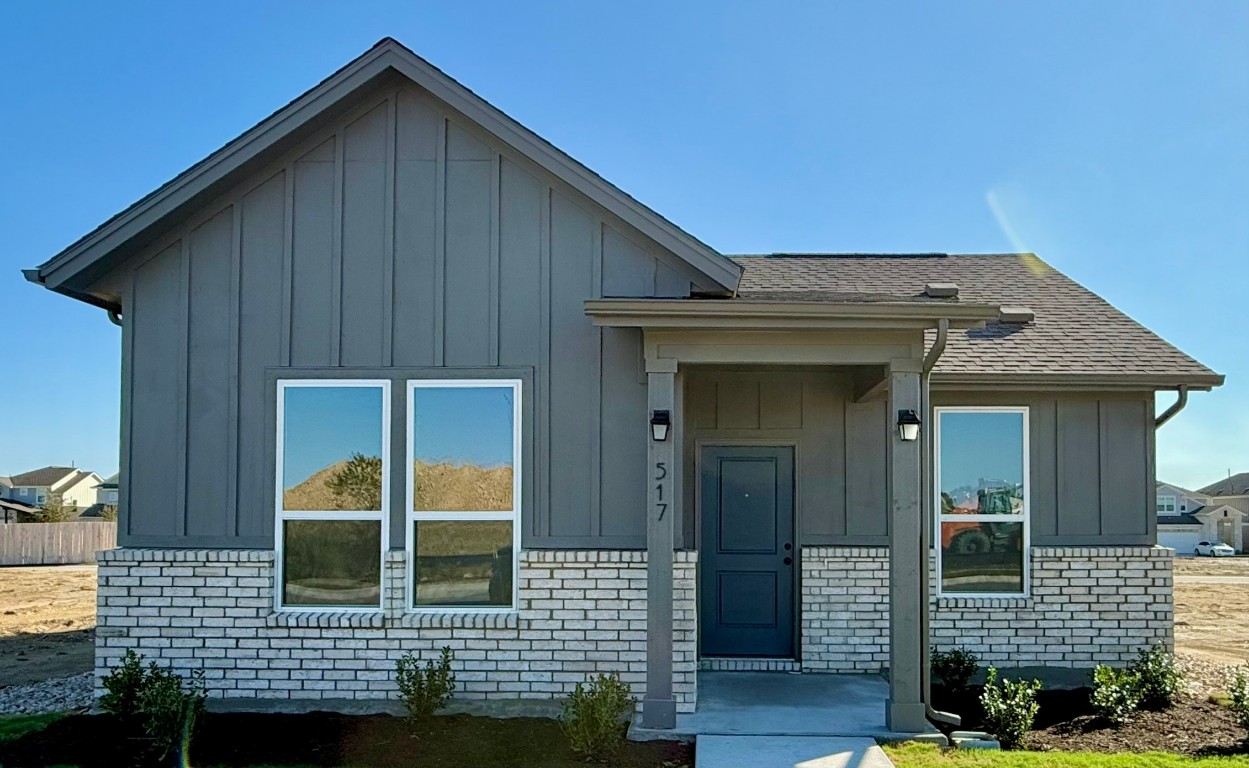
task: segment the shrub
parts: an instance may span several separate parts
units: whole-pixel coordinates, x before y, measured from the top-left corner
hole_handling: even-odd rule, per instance
[[[127,650],[120,664],[112,669],[102,682],[106,692],[101,696],[100,707],[104,711],[115,716],[123,722],[134,722],[139,714],[140,701],[145,676],[141,657],[132,650]]]
[[[965,648],[959,647],[947,652],[934,652],[931,656],[931,674],[934,682],[948,692],[955,693],[965,691],[971,679],[978,670],[978,656]]]
[[[1091,701],[1097,714],[1117,727],[1129,721],[1140,703],[1141,697],[1140,677],[1131,670],[1117,669],[1104,665],[1098,665],[1093,672],[1093,682],[1094,688]]]
[[[140,710],[143,717],[145,733],[150,737],[162,761],[172,753],[180,754],[185,759],[195,728],[203,711],[206,692],[203,671],[196,670],[184,690],[183,678],[170,670],[152,663],[148,670],[140,699]]]
[[[142,664],[143,657],[128,649],[119,665],[113,668],[102,683],[106,691],[99,703],[104,711],[115,716],[127,727],[140,727],[151,740],[162,761],[171,753],[177,751],[184,758],[200,715],[203,711],[206,689],[202,671],[196,671],[185,689],[183,677],[153,662],[145,669]]]
[[[442,647],[439,662],[427,661],[423,668],[411,652],[407,653],[396,662],[396,679],[402,701],[410,716],[415,719],[427,718],[443,707],[455,691],[455,676],[451,669],[453,654],[450,647]]]
[[[562,708],[561,725],[573,751],[585,759],[604,760],[615,752],[623,741],[625,733],[621,723],[635,706],[635,701],[630,694],[630,687],[614,673],[610,675],[600,674],[590,679],[588,684],[578,683],[574,691],[565,701]]]
[[[1024,738],[1031,728],[1039,706],[1036,701],[1036,695],[1042,686],[1039,680],[1025,681],[1011,681],[1004,678],[998,686],[998,673],[995,667],[990,666],[987,672],[987,681],[980,699],[985,716],[984,721],[986,729],[996,735],[1004,749],[1014,749],[1022,746]]]
[[[1236,668],[1229,677],[1228,684],[1228,697],[1230,701],[1230,705],[1236,716],[1238,724],[1243,728],[1249,730],[1249,668],[1242,666]]]
[[[1131,671],[1137,675],[1139,683],[1140,705],[1148,709],[1159,710],[1171,707],[1181,688],[1183,677],[1182,672],[1177,668],[1174,655],[1162,645],[1154,645],[1140,652],[1138,658],[1130,667]]]

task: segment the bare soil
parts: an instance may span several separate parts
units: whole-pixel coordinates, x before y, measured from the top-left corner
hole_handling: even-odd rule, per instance
[[[1207,557],[1174,557],[1174,575],[1179,576],[1240,576],[1249,577],[1249,556],[1215,558]]]
[[[30,683],[88,672],[94,668],[93,658],[96,598],[96,565],[72,565],[39,567],[0,567],[0,687]]]
[[[1180,653],[1220,664],[1242,664],[1249,660],[1249,584],[1186,583],[1177,578],[1174,588],[1176,648]],[[1174,569],[1175,576],[1234,576],[1249,577],[1249,557],[1230,558],[1175,558]]]

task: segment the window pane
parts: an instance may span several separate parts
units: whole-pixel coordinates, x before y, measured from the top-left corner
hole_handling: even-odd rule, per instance
[[[285,606],[380,606],[381,554],[381,523],[377,521],[319,521],[298,520],[284,522],[283,561],[283,602]]]
[[[942,565],[941,569],[942,589],[944,593],[1023,593],[1023,523],[1006,523],[943,522],[941,526]]]
[[[418,511],[513,511],[513,422],[515,389],[508,387],[418,387],[414,388],[412,410],[414,509]]]
[[[994,413],[942,412],[940,416],[940,511],[944,514],[1023,514],[1023,500],[1023,418],[1023,413]]]
[[[511,606],[513,586],[513,523],[508,521],[415,521],[413,531],[416,557],[413,569],[414,606]]]
[[[283,509],[291,511],[380,511],[382,484],[382,389],[378,387],[288,387],[284,390],[283,479]]]

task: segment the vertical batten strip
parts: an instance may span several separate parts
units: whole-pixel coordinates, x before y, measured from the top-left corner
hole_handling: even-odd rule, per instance
[[[288,367],[291,363],[292,312],[294,230],[294,188],[295,166],[293,162],[286,165],[283,171],[284,177],[284,226],[280,296],[281,306],[281,323],[279,360],[281,365]]]
[[[127,537],[133,532],[130,526],[129,499],[130,468],[132,461],[133,408],[131,403],[133,395],[133,347],[135,299],[135,273],[132,269],[127,276],[122,305],[122,333],[121,380],[122,394],[120,406],[120,423],[118,509],[119,532],[124,531]],[[119,538],[118,545],[123,547],[127,540]]]
[[[596,392],[590,417],[591,440],[590,477],[590,536],[595,537],[601,536],[602,526],[602,414],[603,386],[602,365],[604,336],[602,327],[596,325],[592,327],[595,335],[595,352],[592,362],[594,367],[593,382]],[[600,219],[596,224],[592,246],[590,295],[596,298],[602,297],[602,279],[604,224]]]
[[[434,268],[434,367],[442,367],[445,363],[445,289],[446,235],[447,121],[445,117],[440,116],[438,122],[435,149],[435,241]]]
[[[385,154],[385,187],[383,219],[383,244],[382,357],[383,365],[387,367],[393,366],[394,318],[395,288],[394,280],[396,252],[395,221],[395,202],[397,194],[397,121],[399,92],[395,91],[387,102],[387,110]]]
[[[333,198],[331,216],[331,290],[330,367],[338,367],[341,363],[342,331],[343,223],[345,188],[345,143],[346,132],[345,128],[334,135],[334,163]]]
[[[538,372],[538,387],[539,416],[538,420],[539,480],[538,507],[536,511],[534,532],[543,536],[551,536],[551,517],[550,513],[551,481],[550,451],[551,447],[550,422],[551,309],[551,267],[552,189],[548,186],[543,189],[541,207],[539,283],[540,291],[540,368]]]
[[[500,336],[499,325],[501,293],[500,268],[501,248],[501,155],[497,152],[492,152],[491,159],[490,241],[488,302],[489,326],[488,353],[489,364],[497,367],[500,363]]]
[[[180,290],[179,297],[181,304],[179,315],[180,358],[178,368],[178,417],[180,424],[177,446],[177,473],[175,498],[179,506],[175,514],[175,534],[180,537],[185,536],[187,527],[187,465],[188,415],[188,393],[190,334],[190,247],[191,233],[188,228],[183,235],[180,246]]]
[[[242,197],[232,205],[232,222],[228,342],[229,354],[227,385],[228,396],[227,445],[227,488],[226,535],[238,536],[238,454],[239,426],[239,397],[238,386],[240,363],[241,278],[242,246]]]

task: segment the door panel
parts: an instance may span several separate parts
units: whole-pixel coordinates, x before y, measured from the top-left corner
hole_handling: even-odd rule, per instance
[[[701,458],[700,630],[702,655],[794,658],[794,592],[793,449],[789,447],[719,447],[704,447]]]

